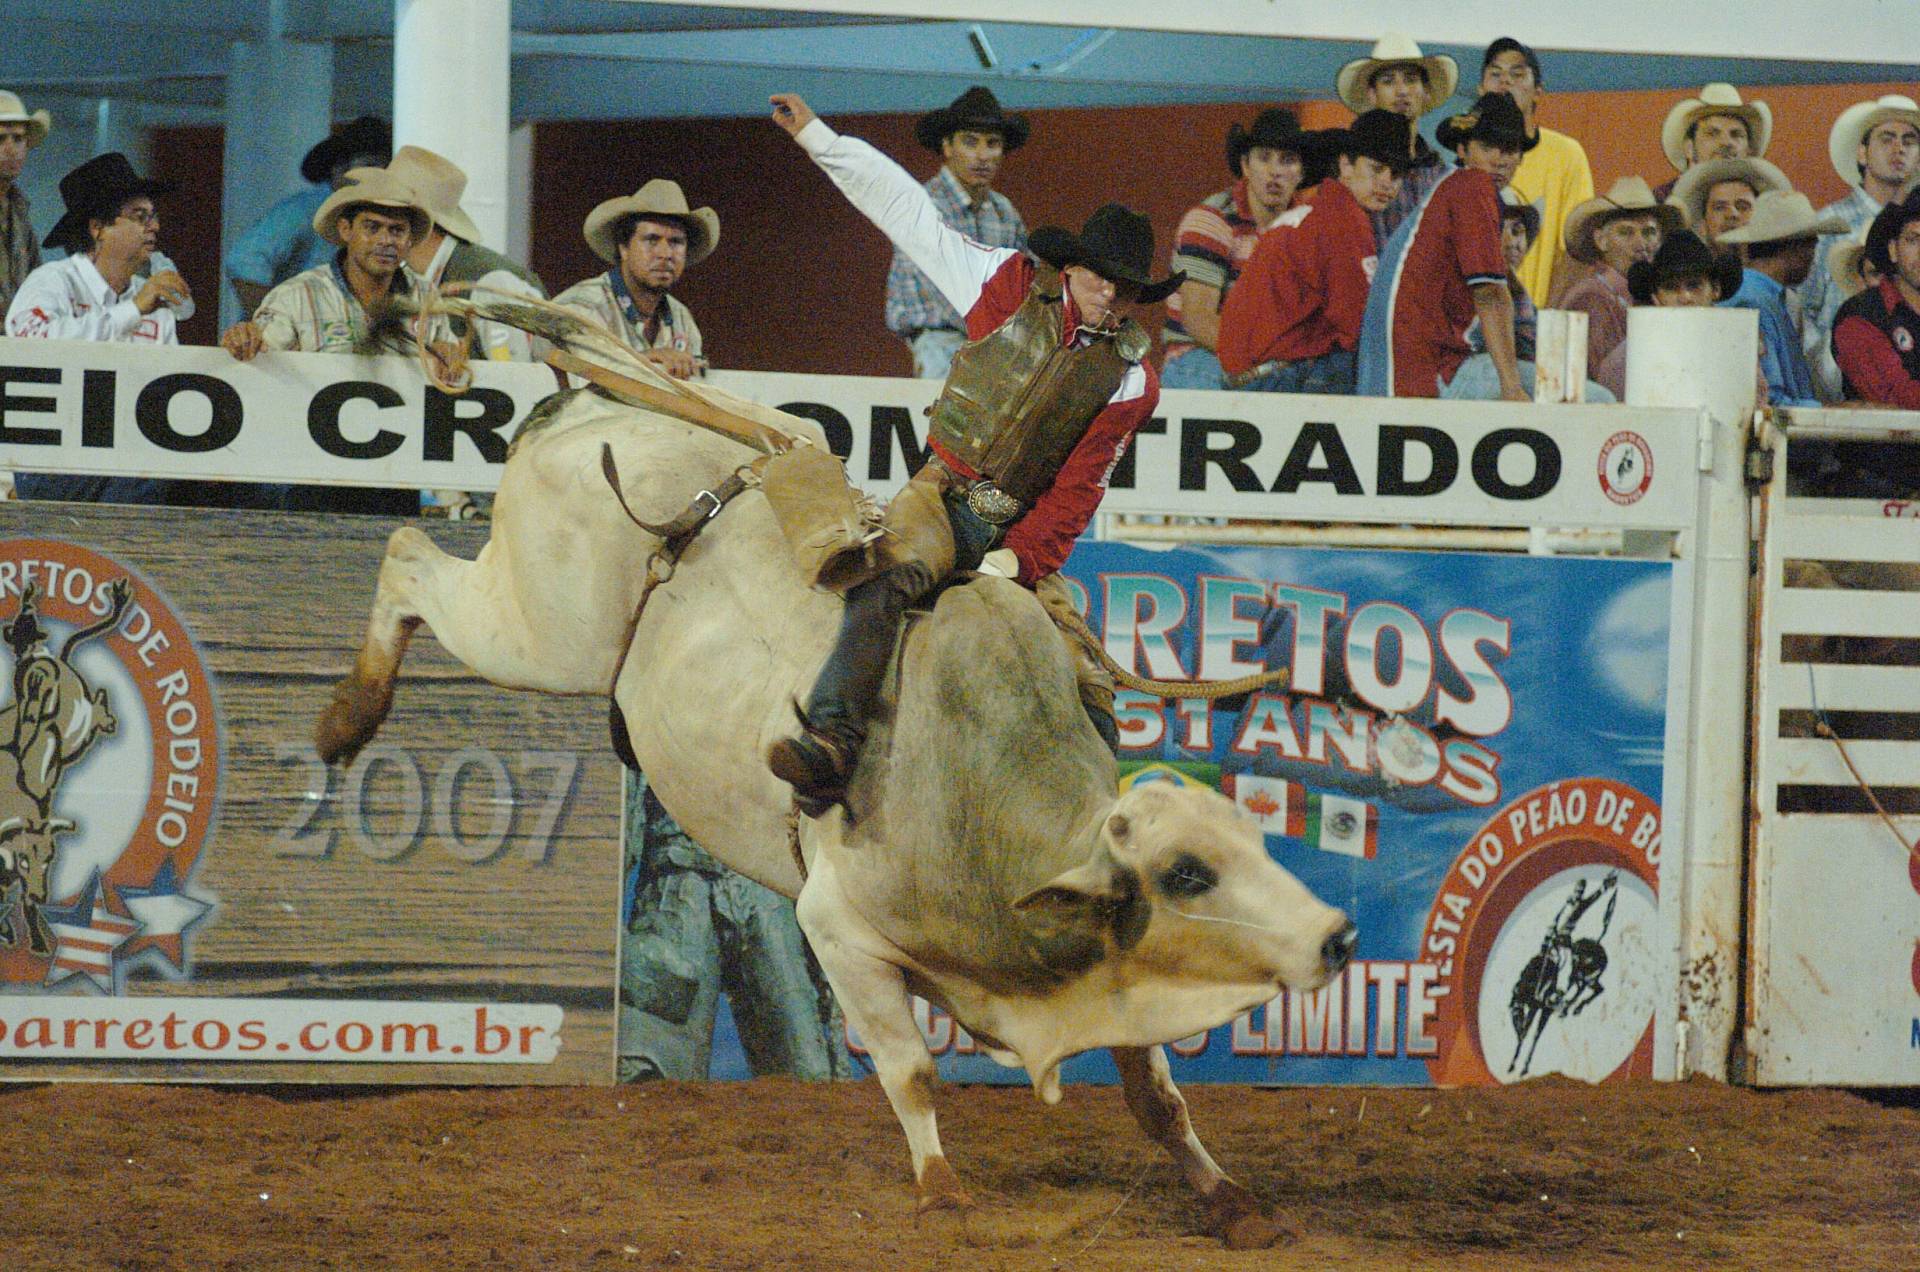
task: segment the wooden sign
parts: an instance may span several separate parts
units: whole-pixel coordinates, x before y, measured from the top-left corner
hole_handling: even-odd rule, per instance
[[[0,506],[0,977],[0,1078],[604,1084],[613,1078],[621,851],[620,766],[609,750],[604,701],[510,693],[473,678],[421,629],[404,664],[392,716],[351,768],[330,772],[311,751],[312,724],[358,649],[391,521],[10,502]],[[446,550],[471,558],[485,540],[485,528],[440,525],[431,532]]]

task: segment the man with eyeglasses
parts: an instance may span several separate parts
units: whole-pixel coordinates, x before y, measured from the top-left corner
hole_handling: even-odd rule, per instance
[[[124,155],[114,151],[87,161],[59,182],[66,213],[45,240],[46,246],[64,249],[69,255],[31,272],[8,309],[5,331],[11,337],[165,345],[178,345],[177,318],[191,314],[192,294],[185,280],[155,251],[161,220],[153,199],[173,191],[171,184],[141,178]],[[278,488],[242,484],[68,473],[17,473],[13,481],[20,499],[252,508],[277,506]]]
[[[191,289],[175,270],[162,270],[151,277],[143,276],[154,253],[160,221],[153,198],[173,191],[173,185],[140,178],[124,154],[113,152],[91,159],[63,177],[59,185],[66,212],[45,240],[45,246],[65,249],[66,258],[39,267],[26,277],[7,312],[6,334],[14,337],[158,344],[178,344],[175,308],[190,301]]]

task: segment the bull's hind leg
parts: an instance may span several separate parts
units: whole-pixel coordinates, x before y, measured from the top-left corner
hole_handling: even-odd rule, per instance
[[[844,939],[848,912],[832,898],[827,870],[817,868],[799,895],[797,917],[843,1011],[873,1061],[877,1075],[908,1140],[919,1195],[918,1210],[968,1209],[974,1204],[945,1159],[937,1130],[933,1093],[938,1080],[935,1064],[917,1025],[902,968]]]
[[[422,596],[438,579],[444,568],[469,565],[441,552],[424,533],[413,527],[402,527],[391,536],[381,565],[367,634],[352,671],[336,687],[316,726],[315,743],[319,756],[327,763],[348,763],[375,734],[391,708],[395,678],[411,637],[422,621]]]
[[[1269,1248],[1288,1233],[1266,1215],[1255,1197],[1221,1170],[1194,1132],[1183,1096],[1173,1083],[1162,1047],[1110,1049],[1120,1074],[1127,1106],[1146,1134],[1170,1154],[1207,1205],[1212,1223],[1231,1249]]]

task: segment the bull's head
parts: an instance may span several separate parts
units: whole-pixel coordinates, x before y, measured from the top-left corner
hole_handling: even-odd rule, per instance
[[[57,853],[56,836],[75,829],[75,823],[63,818],[53,818],[42,824],[23,826],[16,823],[0,834],[0,877],[19,884],[25,900],[37,904],[49,901],[50,874]]]
[[[1209,789],[1154,782],[1135,786],[1116,802],[1100,826],[1089,861],[1060,875],[1015,903],[1041,941],[1042,950],[1085,968],[1107,961],[1128,986],[1158,983],[1172,990],[1166,1039],[1206,1029],[1287,990],[1315,990],[1343,972],[1354,951],[1355,929],[1344,913],[1319,901],[1290,873],[1267,856],[1259,829],[1223,796]]]

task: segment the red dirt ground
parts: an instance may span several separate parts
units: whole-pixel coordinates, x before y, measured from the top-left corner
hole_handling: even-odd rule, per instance
[[[1541,1269],[1920,1269],[1920,1113],[1911,1091],[1893,1099],[1836,1091],[1755,1092],[1703,1082],[1595,1088],[1552,1080],[1497,1091],[1188,1088],[1195,1124],[1217,1158],[1301,1234],[1271,1252],[1228,1252],[1206,1232],[1173,1167],[1135,1131],[1115,1089],[1075,1088],[1051,1111],[1020,1089],[947,1089],[940,1094],[946,1148],[979,1208],[916,1222],[904,1143],[875,1083],[827,1087],[764,1079],[753,1083],[582,1089],[377,1090],[67,1085],[0,1090],[13,1147],[0,1170],[0,1260],[7,1269],[565,1269],[578,1268],[1359,1269],[1537,1270]]]

